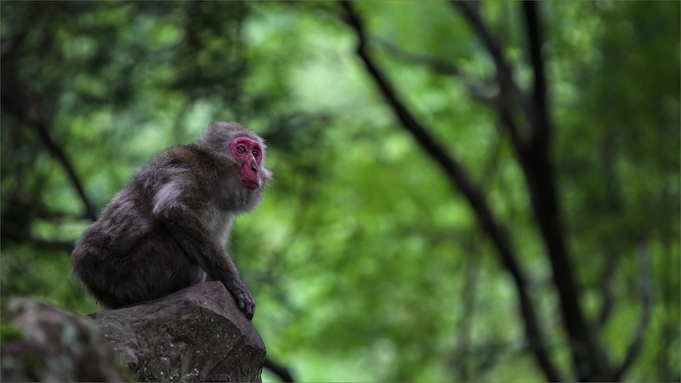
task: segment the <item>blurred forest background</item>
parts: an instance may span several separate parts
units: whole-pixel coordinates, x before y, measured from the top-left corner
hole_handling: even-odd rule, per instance
[[[320,2],[1,2],[2,52],[1,181],[2,297],[29,293],[81,314],[100,310],[80,287],[69,281],[70,252],[76,239],[134,172],[159,150],[195,140],[212,120],[236,120],[257,131],[269,142],[268,163],[276,178],[258,210],[237,220],[228,248],[259,305],[253,322],[267,345],[269,357],[302,381],[680,381],[679,246],[680,2],[573,1],[528,3],[510,2],[461,3],[440,1]],[[279,380],[277,374],[265,369],[264,380]]]

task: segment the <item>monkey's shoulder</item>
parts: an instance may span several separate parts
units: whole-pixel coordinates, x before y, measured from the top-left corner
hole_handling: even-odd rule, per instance
[[[219,155],[203,148],[195,144],[189,144],[170,148],[159,153],[150,160],[148,165],[149,167],[167,169],[183,169],[195,171],[205,170],[212,171],[219,170],[228,166],[233,166],[236,162],[226,155]]]
[[[190,167],[205,162],[205,158],[201,154],[185,145],[186,146],[179,146],[167,149],[154,155],[150,160],[147,167],[162,168],[177,168]]]

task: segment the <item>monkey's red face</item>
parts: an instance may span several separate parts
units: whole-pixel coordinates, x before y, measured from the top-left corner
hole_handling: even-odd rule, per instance
[[[240,163],[241,167],[240,173],[242,186],[248,189],[253,190],[257,189],[260,185],[260,164],[262,160],[263,152],[259,143],[247,137],[240,137],[233,140],[229,146],[229,150],[232,156]]]

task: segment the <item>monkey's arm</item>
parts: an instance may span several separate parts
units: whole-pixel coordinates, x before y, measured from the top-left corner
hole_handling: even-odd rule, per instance
[[[211,279],[222,282],[225,287],[235,296],[240,308],[249,319],[253,318],[255,303],[248,289],[241,281],[236,268],[216,237],[210,230],[198,213],[199,208],[210,199],[205,190],[198,190],[200,184],[195,182],[188,182],[180,178],[168,182],[162,186],[154,196],[153,205],[153,216],[162,222],[187,255],[193,260],[198,263]],[[185,178],[191,178],[187,174]]]

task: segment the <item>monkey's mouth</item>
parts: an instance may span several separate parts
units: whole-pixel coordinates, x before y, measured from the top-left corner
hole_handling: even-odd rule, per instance
[[[246,189],[254,190],[258,188],[259,187],[259,183],[257,181],[251,180],[242,180],[241,182],[243,187],[248,188]]]

